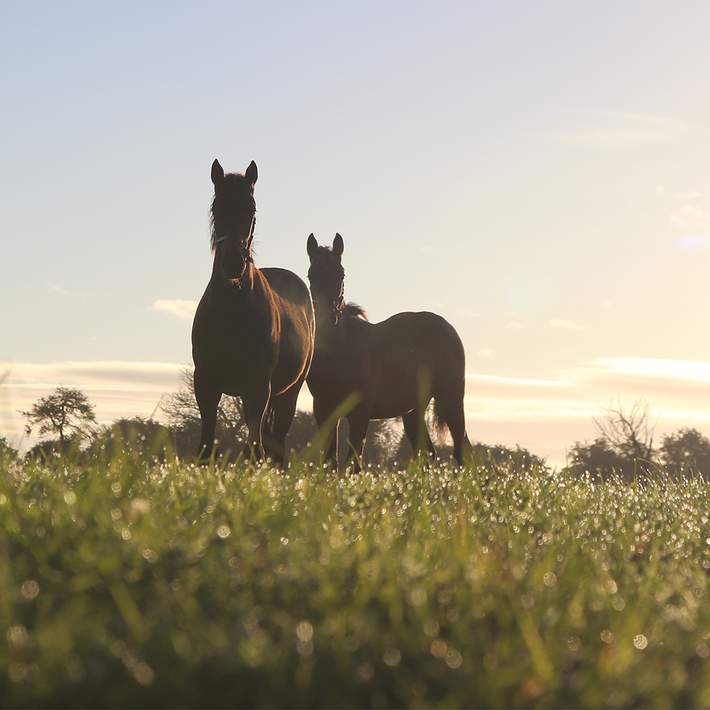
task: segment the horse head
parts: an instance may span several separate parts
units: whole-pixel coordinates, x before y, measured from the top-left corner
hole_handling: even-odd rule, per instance
[[[310,261],[308,275],[314,306],[317,313],[328,313],[333,324],[337,323],[341,316],[344,303],[344,280],[345,274],[341,261],[344,248],[343,238],[337,233],[331,247],[320,246],[312,233],[307,240],[307,250]]]
[[[211,209],[212,236],[211,243],[216,255],[216,262],[226,280],[235,281],[239,283],[252,259],[251,254],[252,243],[256,219],[256,204],[254,198],[254,187],[258,176],[257,165],[252,161],[243,174],[225,172],[216,158],[211,167],[211,177],[215,191]]]

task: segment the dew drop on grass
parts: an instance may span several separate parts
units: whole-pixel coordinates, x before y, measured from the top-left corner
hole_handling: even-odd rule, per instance
[[[225,524],[223,524],[217,527],[217,535],[222,539],[228,538],[231,534],[231,529]]]
[[[436,638],[431,642],[430,647],[430,652],[434,657],[439,658],[443,658],[446,654],[448,650],[448,646],[446,642],[440,638]]]
[[[388,648],[383,655],[383,659],[385,664],[390,667],[395,667],[400,664],[401,658],[401,654],[398,648]]]
[[[358,666],[357,673],[359,678],[364,682],[369,682],[372,678],[374,674],[374,670],[371,664],[366,661]]]
[[[151,508],[150,503],[148,500],[141,498],[134,498],[131,502],[130,506],[133,513],[138,514],[145,514],[149,513]]]
[[[633,642],[634,647],[639,650],[644,650],[648,645],[648,641],[646,636],[642,634],[639,634],[634,637]]]
[[[445,662],[448,667],[454,670],[460,668],[463,662],[463,658],[460,652],[452,648],[446,655]]]
[[[10,627],[7,632],[6,637],[10,645],[16,647],[21,647],[27,644],[29,640],[29,633],[24,625],[19,624]]]
[[[30,579],[22,583],[21,590],[21,594],[24,599],[28,600],[32,600],[36,598],[39,594],[40,590],[39,584],[34,580]]]
[[[139,662],[133,667],[132,672],[135,679],[140,685],[145,686],[151,685],[154,680],[154,672],[148,664],[144,662]]]
[[[601,631],[600,636],[601,641],[606,644],[612,644],[614,641],[614,635],[609,629],[605,629]]]
[[[424,632],[427,636],[432,637],[437,636],[438,632],[439,634],[440,627],[437,621],[431,619],[427,619],[424,624]]]
[[[297,624],[296,629],[296,635],[299,640],[304,643],[310,642],[312,639],[314,634],[314,630],[312,624],[307,620],[302,620]]]

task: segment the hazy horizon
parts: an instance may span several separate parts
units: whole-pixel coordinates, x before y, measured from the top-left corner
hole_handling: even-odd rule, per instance
[[[704,89],[710,52],[705,37],[710,7],[699,2],[673,6],[658,2],[575,4],[544,2],[533,7],[516,4],[443,3],[334,6],[329,4],[191,5],[5,5],[0,9],[2,76],[3,205],[0,215],[4,259],[0,287],[5,335],[0,353],[0,373],[11,373],[0,389],[0,433],[18,441],[23,423],[17,412],[58,384],[79,386],[91,396],[100,419],[152,412],[162,395],[176,388],[178,368],[190,364],[190,317],[209,276],[208,206],[211,198],[210,165],[216,156],[228,171],[243,171],[253,158],[258,164],[256,263],[288,267],[305,278],[307,234],[327,243],[339,231],[345,239],[346,297],[364,305],[373,321],[403,310],[432,310],[446,317],[459,331],[467,351],[467,423],[472,440],[522,445],[559,463],[573,441],[593,438],[593,419],[611,405],[647,401],[660,433],[688,425],[710,432],[710,336],[702,326],[710,298],[706,291],[710,238],[710,178],[705,161],[710,145],[710,109]]]

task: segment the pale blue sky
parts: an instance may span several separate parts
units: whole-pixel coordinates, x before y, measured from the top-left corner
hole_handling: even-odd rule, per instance
[[[198,300],[210,272],[207,213],[211,196],[210,163],[217,156],[227,170],[243,170],[252,158],[259,165],[257,264],[284,266],[306,276],[305,238],[312,231],[323,242],[339,231],[345,239],[346,293],[379,319],[399,310],[428,308],[446,316],[462,333],[471,374],[551,379],[612,357],[710,361],[708,261],[710,226],[710,107],[708,92],[710,6],[705,3],[614,2],[388,3],[170,3],[4,3],[0,8],[0,140],[3,336],[0,360],[15,364],[72,361],[189,362],[189,321],[152,308],[157,300]],[[593,409],[624,393],[611,385],[588,402]]]

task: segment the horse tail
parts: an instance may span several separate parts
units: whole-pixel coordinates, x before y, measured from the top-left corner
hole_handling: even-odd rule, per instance
[[[443,409],[442,398],[440,394],[434,398],[433,407],[433,423],[436,431],[439,437],[443,436],[447,428],[446,415]]]

